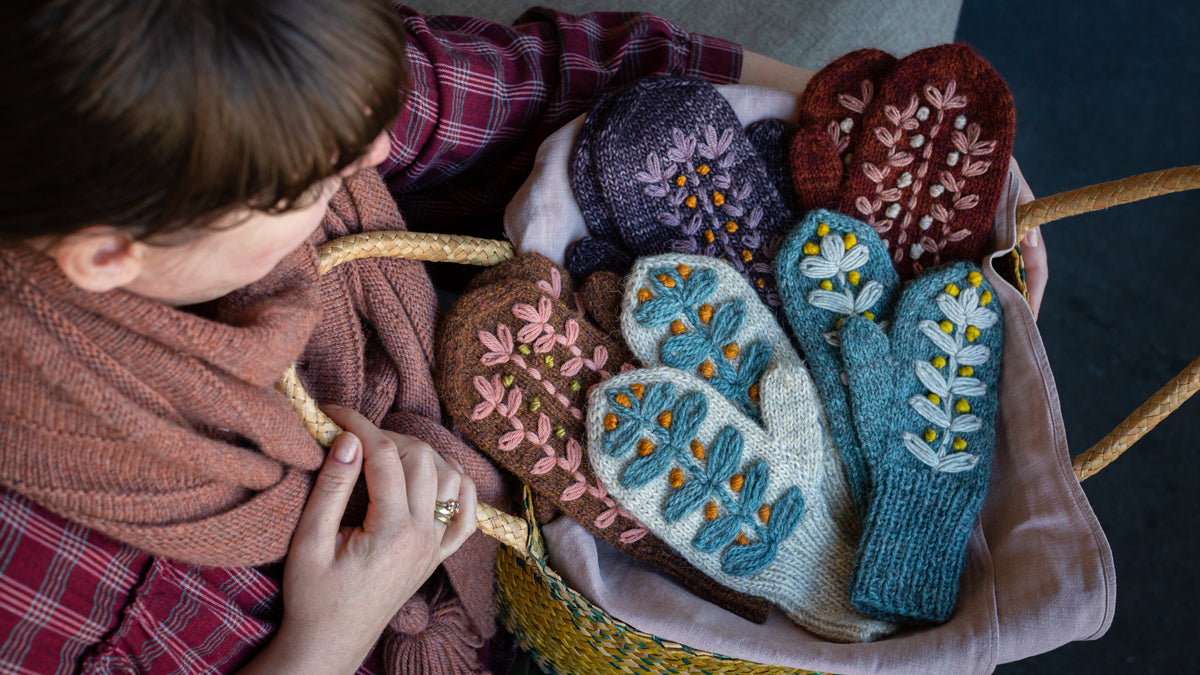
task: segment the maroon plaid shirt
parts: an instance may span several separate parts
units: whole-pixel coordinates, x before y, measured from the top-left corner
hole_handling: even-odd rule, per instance
[[[535,150],[545,136],[586,109],[599,92],[643,75],[670,73],[702,76],[718,84],[735,81],[741,71],[741,48],[723,41],[685,33],[664,20],[642,15],[609,13],[577,17],[542,9],[530,11],[512,27],[463,18],[425,18],[399,6],[410,31],[409,55],[413,88],[409,105],[392,129],[393,152],[381,168],[413,230],[450,230],[498,235],[501,210],[528,173]],[[276,630],[282,611],[277,568],[202,569],[155,558],[55,516],[14,492],[0,489],[0,671],[7,673],[132,672],[171,673],[230,672],[247,662]],[[359,672],[379,672],[379,661],[372,656]]]

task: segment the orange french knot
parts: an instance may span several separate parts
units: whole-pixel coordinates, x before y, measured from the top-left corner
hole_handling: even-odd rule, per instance
[[[712,243],[715,241],[715,237],[714,233],[710,230],[706,229],[703,234],[703,237],[706,243]]]
[[[708,501],[705,507],[705,518],[708,520],[714,520],[718,517],[719,513],[718,506],[714,503],[716,502]]]
[[[672,422],[672,412],[669,410],[664,410],[658,415],[657,420],[658,424],[663,427],[669,429]]]
[[[758,384],[754,384],[749,387],[748,394],[751,399],[757,401],[760,393]]]
[[[709,379],[713,377],[714,373],[714,368],[713,364],[709,361],[706,360],[700,364],[700,373],[704,378]]]
[[[768,504],[763,504],[758,510],[758,515],[761,521],[765,523],[769,522],[771,514],[771,508]]]
[[[666,288],[675,288],[675,280],[670,276],[666,274],[661,274],[657,276],[657,280]]]
[[[637,445],[637,451],[640,456],[646,456],[652,453],[655,449],[652,443],[647,439],[642,438]]]
[[[724,226],[728,233],[735,233],[738,229],[738,225],[733,221],[727,221]]]
[[[637,299],[641,302],[647,302],[653,298],[653,296],[649,289],[643,288],[638,291],[637,295]]]
[[[743,532],[739,532],[735,540],[736,543],[741,546],[745,546],[750,543],[748,539]]]
[[[736,493],[742,489],[744,482],[744,477],[740,475],[735,475],[730,478],[729,482],[731,487]]]
[[[630,391],[640,400],[644,393],[645,389],[645,385],[638,383],[634,383],[629,386]]]
[[[705,460],[706,454],[702,444],[697,439],[693,439],[690,444],[690,448],[693,455],[699,460]]]
[[[629,398],[626,394],[622,392],[616,395],[614,399],[616,403],[625,407],[629,408],[632,404]]]
[[[739,346],[735,343],[728,343],[723,349],[723,353],[726,358],[731,360],[736,358],[740,352]]]
[[[684,476],[683,472],[680,468],[676,467],[669,472],[669,485],[673,488],[678,488],[684,484]]]
[[[700,320],[706,324],[711,321],[714,311],[711,305],[705,304],[698,308],[698,313]]]
[[[691,270],[689,266],[685,264],[681,264],[676,267],[677,272],[678,272],[682,279],[687,280],[690,274]]]
[[[670,324],[671,332],[675,335],[679,335],[685,333],[687,329],[685,324],[681,320],[677,319]]]
[[[616,429],[618,425],[618,419],[616,415],[612,413],[607,413],[604,418],[604,425],[606,430],[611,431]]]

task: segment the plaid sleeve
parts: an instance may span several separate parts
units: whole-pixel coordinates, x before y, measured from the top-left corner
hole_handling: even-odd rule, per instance
[[[283,611],[279,587],[275,577],[255,568],[198,568],[151,556],[54,515],[12,491],[0,489],[0,672],[25,674],[110,673],[184,674],[233,672],[254,656],[276,630]],[[357,672],[361,675],[383,671],[379,655],[374,653]]]
[[[499,236],[502,210],[528,173],[537,147],[546,136],[586,110],[601,93],[641,77],[667,73],[703,77],[717,84],[736,82],[741,70],[742,48],[724,40],[685,32],[664,19],[640,13],[602,12],[578,16],[541,8],[528,11],[511,26],[465,17],[423,17],[401,7],[409,37],[409,63],[412,85],[409,101],[391,130],[393,145],[389,160],[380,167],[412,230]]]

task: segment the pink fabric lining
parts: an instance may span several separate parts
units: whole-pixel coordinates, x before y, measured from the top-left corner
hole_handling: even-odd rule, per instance
[[[969,543],[968,554],[956,615],[943,626],[904,630],[879,642],[847,645],[826,642],[798,627],[777,611],[760,627],[695,597],[648,566],[621,555],[564,516],[544,527],[551,563],[569,584],[611,615],[660,638],[749,661],[853,675],[861,673],[991,673],[997,665],[1043,653],[1071,641],[1097,639],[1110,627],[1115,603],[1115,571],[1108,542],[1072,470],[1053,376],[1033,317],[1021,294],[985,265],[985,275],[996,290],[1005,314],[1005,348],[992,479],[988,496]],[[1013,248],[1018,182],[1010,171],[1006,195],[996,215],[997,258]]]

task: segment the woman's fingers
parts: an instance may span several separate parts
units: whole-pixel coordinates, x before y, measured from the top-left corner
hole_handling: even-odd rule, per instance
[[[409,485],[420,492],[420,483],[409,483],[407,468],[393,438],[378,428],[364,416],[352,410],[330,406],[325,412],[347,431],[352,433],[361,441],[363,460],[363,472],[369,497],[369,504],[362,528],[368,531],[389,531],[399,526],[407,517],[409,509]]]
[[[328,560],[334,557],[340,523],[360,472],[362,461],[361,441],[351,433],[343,433],[336,438],[314,483],[312,491],[303,511],[294,534],[291,554]]]
[[[477,521],[476,517],[477,501],[476,488],[471,478],[465,474],[460,474],[458,493],[458,499],[461,508],[459,513],[447,525],[441,541],[441,556],[443,560],[459,548],[477,528]]]

